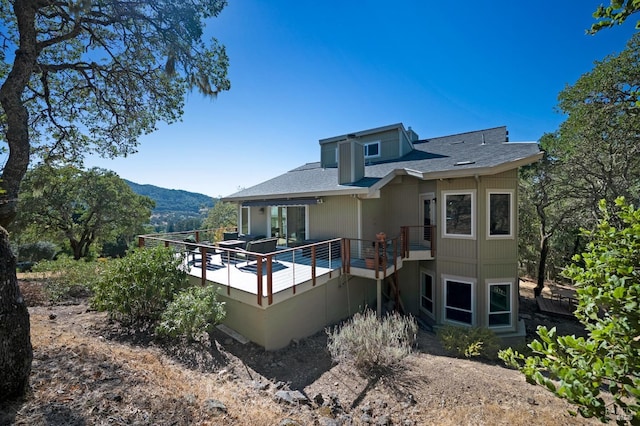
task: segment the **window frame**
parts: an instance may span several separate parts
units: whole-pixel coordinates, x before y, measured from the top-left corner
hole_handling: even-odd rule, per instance
[[[430,317],[435,319],[435,275],[432,271],[422,270],[420,272],[420,296],[419,309],[423,312]],[[431,298],[426,297],[423,291],[424,287],[424,278],[428,276],[431,278]],[[423,298],[431,302],[431,311],[423,307]]]
[[[371,142],[363,142],[363,146],[364,156],[365,159],[377,158],[381,157],[381,142],[379,141],[373,141]],[[373,145],[377,146],[377,154],[373,155],[368,154],[368,147],[371,146],[375,146]]]
[[[442,274],[442,284],[443,288],[442,299],[443,301],[442,316],[443,323],[466,326],[475,326],[477,322],[476,293],[476,286],[477,282],[474,278],[448,275]],[[466,310],[448,305],[447,294],[447,287],[449,282],[455,282],[469,285],[470,297],[470,310]],[[465,312],[469,312],[471,315],[471,322],[469,323],[462,321],[447,318],[447,309],[452,309]]]
[[[250,226],[251,220],[250,221],[251,215],[251,210],[249,206],[241,206],[240,211],[240,217],[238,230],[243,234],[250,234],[251,232]],[[246,224],[244,221],[244,214],[246,208]],[[246,232],[244,232],[244,229],[246,225]]]
[[[514,323],[514,291],[516,291],[514,281],[511,279],[493,279],[487,281],[487,327],[493,329],[509,329],[513,327]],[[491,312],[491,297],[492,293],[491,290],[492,286],[497,286],[499,285],[508,285],[510,294],[508,299],[509,307],[509,311],[501,311]],[[505,314],[509,314],[509,324],[504,324],[492,325],[490,320],[492,315],[503,315]]]
[[[442,192],[442,198],[443,202],[441,203],[442,207],[442,237],[445,238],[470,239],[476,239],[476,190],[447,190]],[[470,234],[451,234],[447,232],[447,197],[455,195],[457,196],[464,195],[469,195],[470,197],[471,210],[470,225]]]
[[[487,192],[487,239],[515,239],[515,201],[514,203],[515,194],[515,190],[499,189],[489,189]],[[504,195],[509,195],[509,234],[491,234],[491,196],[495,194]]]

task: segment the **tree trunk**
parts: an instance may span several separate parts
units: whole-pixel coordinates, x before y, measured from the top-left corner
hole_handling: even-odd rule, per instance
[[[10,248],[9,236],[4,228],[13,220],[17,212],[18,192],[29,163],[30,148],[28,113],[22,98],[25,89],[36,67],[38,48],[35,16],[38,5],[36,1],[14,1],[13,6],[19,36],[19,47],[16,51],[12,67],[0,89],[0,102],[2,106],[4,118],[4,137],[9,149],[9,154],[3,168],[0,185],[4,191],[0,196],[0,401],[20,396],[27,390],[33,353],[30,338],[30,330],[28,310],[19,290],[16,273],[16,260]]]
[[[537,284],[534,290],[534,294],[536,297],[541,295],[542,291],[544,288],[544,280],[546,268],[546,261],[548,256],[549,250],[549,236],[541,236],[540,252],[540,256],[539,258],[538,269]]]
[[[21,396],[27,391],[33,355],[30,337],[30,327],[28,310],[19,288],[16,273],[16,259],[11,250],[9,243],[9,234],[0,226],[0,288],[0,402]]]

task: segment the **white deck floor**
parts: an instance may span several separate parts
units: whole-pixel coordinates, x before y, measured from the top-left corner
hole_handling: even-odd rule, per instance
[[[222,262],[221,255],[217,254],[211,257],[206,268],[206,280],[216,283],[224,287],[228,286],[254,295],[258,295],[257,261],[240,261]],[[272,261],[272,290],[273,294],[289,289],[296,285],[312,280],[312,269],[309,259],[300,256],[294,262],[290,251],[289,255]],[[332,272],[341,267],[340,259],[329,260],[318,260],[315,271],[316,278]],[[202,279],[202,271],[200,256],[196,254],[196,260],[189,262],[190,266],[189,274]],[[262,293],[265,297],[268,292],[267,266],[266,262],[262,262]]]

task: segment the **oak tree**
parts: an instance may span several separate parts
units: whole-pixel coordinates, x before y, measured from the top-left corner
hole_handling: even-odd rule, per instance
[[[220,13],[227,2],[220,0],[195,0],[191,1],[161,0],[148,1],[84,0],[59,1],[47,0],[1,0],[0,5],[2,28],[0,35],[0,135],[7,158],[1,170],[0,227],[6,228],[18,212],[18,190],[32,158],[48,162],[81,162],[84,154],[95,153],[109,157],[134,154],[139,136],[154,131],[158,122],[175,122],[182,115],[184,94],[194,88],[207,95],[213,96],[231,87],[227,77],[228,60],[224,47],[215,40],[203,41],[205,23]],[[0,233],[0,390],[0,401],[23,394],[27,387],[32,357],[30,340],[28,311],[19,291],[15,271],[15,260],[9,246],[8,235],[3,229]]]
[[[19,197],[20,209],[16,219],[18,226],[33,228],[38,235],[49,237],[54,241],[68,241],[75,260],[88,256],[90,248],[95,242],[114,241],[121,236],[130,236],[141,231],[142,225],[148,222],[155,203],[151,198],[135,194],[127,183],[112,171],[98,168],[84,170],[71,166],[57,168],[44,165],[28,172],[23,181]]]

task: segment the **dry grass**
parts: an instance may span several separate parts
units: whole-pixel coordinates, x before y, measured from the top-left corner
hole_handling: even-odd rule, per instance
[[[419,339],[420,352],[407,358],[405,373],[371,383],[344,365],[332,366],[324,347],[327,336],[319,335],[284,350],[270,354],[252,345],[242,345],[216,333],[210,345],[178,345],[170,347],[137,335],[126,335],[103,314],[89,311],[85,305],[51,307],[39,306],[30,308],[34,357],[30,396],[25,400],[0,409],[0,424],[33,425],[160,424],[193,425],[279,425],[286,418],[298,421],[300,425],[325,424],[334,418],[348,424],[367,424],[367,414],[376,422],[386,416],[394,424],[419,425],[580,425],[598,422],[567,415],[569,405],[543,389],[526,383],[522,375],[503,366],[445,357],[431,333],[421,333]],[[321,394],[326,403],[292,406],[273,401],[277,382],[283,382],[313,398]],[[209,400],[221,401],[226,407],[226,413],[210,408]],[[338,404],[326,404],[331,398]]]

